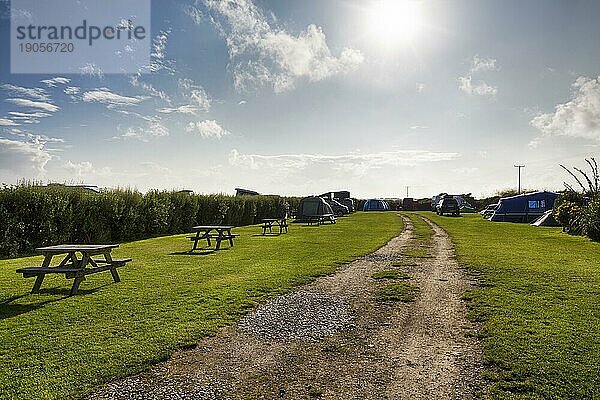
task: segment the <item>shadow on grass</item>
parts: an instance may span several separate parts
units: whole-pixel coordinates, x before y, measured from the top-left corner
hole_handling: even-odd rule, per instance
[[[281,234],[283,233],[273,232],[269,232],[264,234],[259,234],[251,235],[254,237],[275,237],[283,235]]]
[[[53,288],[41,289],[39,294],[30,294],[30,293],[14,296],[0,302],[0,320],[11,318],[32,311],[42,308],[48,304],[63,300],[70,297],[70,288],[62,288],[57,287]],[[36,296],[40,301],[30,304],[16,304],[13,302],[28,296]],[[76,296],[91,294],[110,284],[105,284],[92,289],[79,289]],[[54,299],[44,299],[43,295],[56,296],[61,296],[60,298]]]
[[[198,249],[193,251],[191,250],[186,251],[176,252],[169,253],[169,255],[176,256],[199,256],[212,254],[216,252],[216,250],[214,249]],[[218,250],[221,251],[222,249]]]

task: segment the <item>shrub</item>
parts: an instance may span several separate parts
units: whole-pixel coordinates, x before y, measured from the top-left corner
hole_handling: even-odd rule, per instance
[[[581,219],[582,233],[587,236],[591,239],[595,241],[600,241],[600,195],[597,195],[589,201],[589,202],[584,208],[581,214]]]
[[[11,257],[32,252],[37,247],[61,243],[116,243],[146,238],[158,235],[190,232],[192,226],[204,224],[227,224],[239,226],[257,223],[263,218],[283,216],[287,204],[298,206],[299,198],[282,198],[278,196],[260,196],[238,197],[223,195],[198,195],[181,192],[151,191],[145,194],[129,189],[116,189],[94,193],[81,188],[72,188],[61,185],[54,185],[43,187],[28,183],[0,188],[0,257]]]
[[[581,234],[582,230],[582,223],[581,218],[584,207],[584,199],[583,195],[577,192],[569,190],[560,195],[554,204],[554,209],[553,214],[558,223],[562,226],[564,231],[571,234]]]

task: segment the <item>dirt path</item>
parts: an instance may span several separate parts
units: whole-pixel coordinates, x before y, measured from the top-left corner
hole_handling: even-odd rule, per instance
[[[335,399],[470,399],[480,387],[481,356],[476,340],[465,335],[471,328],[461,296],[471,283],[455,261],[449,238],[441,228],[430,223],[435,232],[429,258],[403,256],[402,251],[412,246],[412,225],[407,218],[405,232],[374,253],[361,258],[343,267],[337,272],[263,304],[237,325],[222,329],[215,337],[203,339],[195,349],[180,352],[148,372],[108,385],[90,399],[301,399],[312,398]],[[420,289],[413,303],[377,301],[377,289],[391,282],[377,281],[370,276],[382,270],[401,270],[410,276],[409,282]]]

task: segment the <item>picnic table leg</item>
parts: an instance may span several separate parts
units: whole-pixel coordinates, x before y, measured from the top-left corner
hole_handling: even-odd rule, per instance
[[[113,281],[116,283],[120,282],[120,278],[117,271],[116,267],[112,266],[110,269],[111,274],[113,278]],[[109,251],[108,251],[104,253],[104,257],[106,262],[112,264],[113,261]]]
[[[119,283],[120,282],[120,278],[116,269],[116,267],[112,267],[110,270],[111,273],[114,281],[115,283]]]
[[[86,279],[85,276],[81,275],[82,276],[76,276],[73,283],[70,293],[71,297],[72,296],[76,295],[79,287],[81,283],[82,282]]]
[[[231,234],[231,230],[227,230],[227,232],[229,239],[230,245],[232,248],[234,244],[232,235]]]
[[[196,234],[196,235],[193,242],[193,246],[191,251],[193,251],[197,249],[197,245],[199,240],[199,236],[200,232],[198,231]]]
[[[39,274],[37,277],[31,292],[33,294],[38,294],[45,277],[45,274]],[[44,261],[43,259],[42,267],[45,268],[49,267],[51,260],[53,256],[50,254],[45,254]]]
[[[41,286],[45,277],[45,274],[39,274],[36,278],[36,280],[32,289],[31,293],[34,294],[38,294]]]

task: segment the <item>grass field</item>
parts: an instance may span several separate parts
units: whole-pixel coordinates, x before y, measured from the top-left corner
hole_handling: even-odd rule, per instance
[[[237,319],[257,302],[309,281],[317,276],[333,272],[338,265],[375,250],[401,231],[402,221],[394,212],[382,213],[359,213],[340,219],[336,225],[315,226],[291,225],[289,234],[275,237],[256,236],[262,230],[256,226],[239,228],[234,231],[241,234],[233,248],[206,255],[184,254],[192,245],[183,235],[157,238],[124,244],[114,253],[120,257],[131,257],[134,261],[120,270],[122,283],[113,284],[109,273],[93,275],[81,285],[79,296],[66,297],[72,281],[60,276],[47,276],[40,295],[28,295],[34,280],[23,278],[14,272],[18,267],[40,265],[40,257],[0,261],[0,399],[68,399],[84,395],[102,383],[146,369],[149,365],[165,359],[177,349],[193,345],[200,338]]]
[[[586,239],[563,234],[559,228],[535,228],[526,224],[492,223],[482,219],[479,215],[466,215],[460,218],[440,217],[432,213],[420,213],[443,227],[451,236],[461,263],[468,266],[472,272],[479,275],[483,283],[482,287],[467,294],[470,304],[470,318],[484,323],[480,334],[487,365],[487,375],[493,381],[489,393],[492,398],[544,399],[585,399],[600,398],[600,243],[593,243]]]

